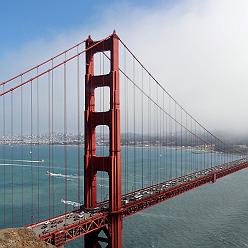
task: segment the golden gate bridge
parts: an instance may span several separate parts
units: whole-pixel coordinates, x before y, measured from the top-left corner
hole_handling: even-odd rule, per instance
[[[191,190],[248,167],[247,157],[245,152],[219,139],[202,125],[175,100],[140,61],[114,31],[110,36],[94,42],[90,37],[40,64],[0,84],[1,118],[0,124],[1,194],[1,227],[14,226],[26,226],[31,229],[43,240],[59,247],[84,235],[85,247],[122,247],[122,223],[125,218]],[[63,183],[57,182],[58,177]]]

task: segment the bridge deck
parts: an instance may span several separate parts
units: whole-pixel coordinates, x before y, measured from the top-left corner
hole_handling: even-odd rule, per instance
[[[126,194],[122,196],[122,213],[124,218],[132,215],[147,208],[186,192],[208,183],[214,182],[218,179],[235,172],[248,167],[248,159],[241,159],[241,160],[210,168],[187,175],[177,178]],[[86,211],[80,215],[81,210],[79,210],[68,213],[37,223],[27,226],[30,228],[42,239],[57,246],[59,246],[69,241],[101,228],[109,224],[108,200],[107,201],[99,203],[98,208],[90,211]]]

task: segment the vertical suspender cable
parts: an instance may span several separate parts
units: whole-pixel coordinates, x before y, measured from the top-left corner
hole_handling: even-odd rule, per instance
[[[48,164],[49,170],[51,173],[51,87],[51,74],[49,70],[48,75]],[[49,175],[49,219],[51,216],[51,198],[52,200],[51,191],[51,178]]]
[[[190,163],[190,173],[194,172],[193,171],[193,148],[194,150],[193,145],[194,147],[193,138],[193,128],[192,124],[193,126],[192,122],[192,118],[190,118],[190,123],[191,121],[190,127],[191,133],[190,137],[191,135],[191,148]]]
[[[196,154],[199,154],[200,150],[199,141],[199,137],[197,133],[198,133],[197,127],[197,123],[195,121],[194,124],[195,122],[194,130],[195,128],[194,134],[195,138]],[[197,155],[195,157],[195,167],[196,171],[199,171],[200,157],[201,156]]]
[[[172,133],[173,129],[172,124],[173,126],[172,122],[172,118],[170,116],[169,119],[169,125],[170,141],[169,139],[170,145],[170,162],[169,160],[170,164],[170,172],[169,179],[172,179],[173,175],[173,155],[172,151],[173,139],[173,135]],[[169,113],[171,116],[171,98],[169,98]]]
[[[149,186],[151,186],[151,102],[148,98],[148,132],[149,146],[149,150],[148,155],[149,153],[148,160],[149,158],[148,167],[148,174],[149,182]],[[149,75],[149,95],[151,98],[151,79]]]
[[[204,151],[203,147],[204,149],[203,144],[204,136],[202,132],[201,134],[201,127],[198,126],[198,132],[199,142],[199,146],[201,151],[200,162],[200,170],[203,170],[204,168],[204,163],[203,165],[204,159]]]
[[[202,159],[204,159],[203,163],[204,165],[204,169],[208,168],[206,166],[206,151],[207,153],[205,141],[206,139],[206,135],[205,130],[203,130],[204,134],[204,145],[203,143],[204,147],[204,158]]]
[[[30,87],[30,126],[31,130],[30,132],[31,136],[30,147],[30,151],[31,169],[31,182],[32,186],[31,189],[32,191],[31,196],[32,200],[31,209],[31,223],[35,222],[34,221],[34,189],[33,172],[33,138],[33,83],[31,80]]]
[[[6,136],[6,124],[5,117],[6,119],[5,112],[5,95],[3,95],[3,107],[2,111],[3,115],[3,139],[4,137],[3,144],[3,157],[4,169],[3,167],[4,173],[3,171],[4,176],[3,181],[4,181],[4,185],[3,189],[4,193],[3,202],[4,203],[3,210],[3,220],[4,226],[6,223],[6,167],[5,162],[6,164],[5,157],[5,152]],[[3,84],[3,93],[5,90],[5,88]]]
[[[156,109],[156,111],[154,111],[154,115],[155,113],[157,118],[154,118],[155,121],[156,119],[156,136],[155,134],[156,142],[156,185],[158,182],[158,177],[159,161],[159,142],[158,144],[159,136],[159,126],[158,122],[159,124],[158,110],[158,106],[155,105]],[[158,85],[156,85],[156,92],[157,104],[159,104],[158,95]]]
[[[163,135],[162,139],[163,155],[163,181],[166,181],[167,179],[167,165],[165,155],[166,157],[166,149],[165,151],[167,144],[165,146],[165,139],[168,137],[165,138],[165,133],[167,137],[167,135],[166,131],[165,129],[167,128],[165,120],[165,115],[162,111],[163,122],[162,127],[162,137]],[[162,92],[163,94],[163,109],[165,109],[165,99],[164,92]]]
[[[220,151],[220,158],[221,156],[219,163],[219,164],[223,164],[224,162],[224,148],[223,144],[218,142],[217,144],[218,144]]]
[[[2,155],[1,160],[2,162],[4,159],[4,155],[3,148],[4,150],[3,145],[3,139],[2,141],[3,137],[3,126],[2,126],[1,127],[1,137],[0,141],[1,151],[1,157]],[[3,208],[1,209],[2,213],[1,211],[2,216],[1,214],[2,217],[3,218],[4,215],[4,206],[2,206]],[[1,125],[2,125],[2,119],[3,121],[3,117],[1,120]],[[4,225],[3,220],[3,219],[2,219],[2,222]],[[2,199],[3,199],[4,195],[3,195]],[[3,110],[2,113],[3,115]],[[0,116],[2,117],[2,115]],[[3,194],[3,192],[1,193]]]
[[[194,120],[193,125],[193,130],[194,146],[194,153],[193,157],[194,165],[194,171],[198,170],[197,169],[197,154],[196,156],[197,152],[197,145],[196,130],[196,123]]]
[[[165,173],[166,177],[166,180],[168,180],[168,115],[166,115],[165,126],[166,124],[165,136],[166,134],[165,141],[165,157],[166,155],[165,163],[166,169]],[[164,90],[163,92],[163,99],[164,97]]]
[[[174,120],[175,124],[175,135],[174,133],[175,137],[175,151],[174,149],[175,153],[175,163],[174,161],[175,169],[175,176],[176,178],[178,174],[176,173],[178,173],[177,170],[177,144],[178,146],[177,141],[177,135],[178,137],[177,130],[177,125],[176,120],[175,122]],[[175,120],[177,119],[177,106],[175,102],[174,105],[175,108],[174,110],[175,112],[175,117],[174,115]]]
[[[127,152],[127,141],[128,143],[127,136],[127,80],[125,76],[123,81],[124,85],[124,110],[125,108],[124,115],[124,123],[125,135],[125,150],[124,155],[125,159],[124,168],[124,181],[125,189],[124,191],[126,195],[128,191],[127,184],[127,157],[128,159]],[[126,73],[126,50],[124,46],[123,48],[123,52],[124,62],[123,60],[124,66],[124,73]]]
[[[152,161],[153,161],[155,166],[151,166],[151,169],[152,183],[150,184],[154,185],[156,181],[157,171],[157,147],[155,146],[156,140],[156,126],[157,128],[156,121],[156,106],[154,102],[152,102],[152,111],[153,115],[152,120],[153,120],[152,125],[151,139],[152,149]]]
[[[21,96],[20,112],[21,116],[20,122],[21,142],[21,175],[21,221],[23,227],[24,221],[24,173],[23,158],[24,160],[23,153],[23,88],[22,86],[20,90]],[[21,76],[21,84],[23,80],[23,76]]]
[[[201,136],[202,140],[201,145],[203,154],[202,159],[202,169],[205,169],[205,133],[204,128],[203,130],[200,126],[201,133],[202,131]]]
[[[158,129],[160,129],[159,133],[160,133],[159,137],[160,135],[159,140],[160,152],[159,159],[160,157],[159,166],[160,170],[163,170],[163,172],[159,172],[159,180],[161,183],[161,179],[164,180],[164,177],[162,176],[164,173],[164,162],[163,164],[163,168],[161,167],[162,161],[162,159],[165,159],[161,156],[163,156],[162,151],[162,140],[163,142],[162,135],[162,131],[163,117],[162,119],[163,114],[160,108],[159,112],[160,128]]]
[[[65,193],[65,201],[67,201],[67,84],[66,75],[67,77],[66,70],[66,61],[64,64],[64,99],[64,165],[65,183],[65,189],[64,187]],[[67,204],[65,204],[65,213],[67,213]],[[66,60],[66,52],[65,54],[65,62]],[[66,218],[65,221],[66,223]]]
[[[213,167],[213,157],[212,159],[213,155],[213,147],[212,136],[210,137],[211,139],[211,155],[210,159],[211,167]]]
[[[13,91],[11,91],[11,225],[13,228],[14,218],[14,186],[13,169],[13,152],[14,152],[13,149],[14,144],[13,139]]]
[[[40,139],[39,135],[40,135],[39,121],[40,116],[39,111],[39,79],[37,76],[37,79],[36,84],[37,82],[36,95],[37,99],[36,100],[37,110],[36,108],[37,114],[37,133],[37,157],[39,162],[40,160]],[[40,170],[38,166],[37,184],[38,196],[37,194],[38,200],[38,208],[37,206],[38,211],[37,216],[39,222],[40,218]],[[36,73],[38,76],[39,72],[39,67],[37,67],[37,71]]]
[[[52,170],[53,172],[54,164],[54,144],[53,146],[54,140],[54,71],[52,68],[51,73],[51,87],[49,87],[49,89],[51,88],[51,124],[50,141],[51,144],[49,145],[53,145],[51,147],[51,164]],[[55,198],[54,179],[52,176],[52,214],[54,217],[55,213]],[[51,62],[51,67],[53,68],[54,63],[53,58]]]
[[[127,160],[126,171],[126,177],[127,191],[129,191],[129,176],[128,178],[129,172],[129,113],[128,90],[129,89],[128,85],[128,81],[126,77],[125,78],[126,96],[126,124],[127,122],[126,129],[126,138],[127,142],[126,147],[127,152],[126,157],[127,155],[126,162]],[[127,69],[126,67],[127,65],[126,56],[126,48],[124,51],[124,66],[125,74]]]
[[[161,108],[159,108],[159,115],[160,125],[159,130],[160,128],[159,135],[159,142],[160,150],[159,159],[160,157],[159,164],[159,182],[164,182],[165,180],[165,170],[164,153],[164,146],[163,148],[164,140],[164,115],[163,111],[164,107],[164,98],[163,96],[160,100],[162,104]]]
[[[183,133],[182,128],[183,124],[182,120],[183,122],[182,117],[182,108],[180,107],[181,116],[180,127],[181,125],[180,129],[181,128],[180,132],[181,130],[180,139],[180,146],[181,150],[180,152],[181,156],[180,160],[181,170],[181,176],[183,176],[183,155],[182,150],[183,146],[182,148],[183,144],[182,145],[183,141],[183,136],[182,138]]]
[[[223,163],[223,158],[224,154],[223,149],[223,144],[219,142],[214,138],[214,151],[213,156],[214,164],[219,165]],[[218,157],[215,155],[218,154]]]
[[[194,122],[195,126],[194,124],[195,132],[194,130],[195,142],[195,146],[196,152],[199,152],[198,141],[197,131],[197,127],[196,122]],[[195,156],[195,170],[198,171],[199,169],[198,170],[199,160],[199,156]]]
[[[136,112],[136,98],[135,89],[135,85],[133,85],[133,97],[134,101],[133,108],[133,129],[134,127],[133,132],[133,145],[134,157],[133,159],[134,163],[133,167],[134,165],[133,171],[134,175],[132,176],[134,177],[133,180],[133,186],[135,191],[136,189],[136,132],[135,134],[136,130],[135,131],[136,123],[136,118],[135,114],[136,116],[135,110]],[[133,82],[135,82],[135,61],[133,57]]]
[[[186,127],[185,125],[186,129],[185,127],[185,150],[186,148],[185,153],[185,161],[184,168],[185,174],[188,174],[189,173],[188,169],[188,165],[189,161],[188,162],[188,157],[189,149],[188,151],[189,146],[188,141],[188,136],[187,134],[188,130],[187,132],[188,128],[188,115],[189,114],[185,113],[186,115],[185,119],[186,125],[185,123]]]
[[[81,203],[81,199],[80,180],[80,142],[80,105],[80,83],[79,66],[79,54],[77,57],[77,137],[78,135],[77,140],[77,172],[78,180],[77,185],[78,183],[77,194],[77,199],[78,203]],[[79,48],[77,45],[77,55],[79,52]]]
[[[144,186],[144,122],[143,124],[144,116],[144,105],[143,107],[144,95],[142,91],[141,95],[141,114],[142,124],[141,122],[142,128],[141,127],[142,131],[142,162],[141,160],[142,166],[142,173],[141,171],[142,175],[142,189]],[[142,69],[141,74],[142,72],[141,78],[142,76],[142,90],[143,92],[144,90],[144,82],[143,67],[140,69]]]

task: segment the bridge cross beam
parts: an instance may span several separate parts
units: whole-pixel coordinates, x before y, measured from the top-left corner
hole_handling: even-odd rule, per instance
[[[84,202],[85,208],[95,208],[97,205],[97,187],[96,176],[98,171],[104,171],[108,173],[109,179],[109,199],[110,223],[108,227],[109,247],[116,248],[120,248],[122,241],[122,230],[121,197],[121,170],[120,147],[120,103],[119,80],[119,39],[115,32],[102,42],[94,41],[89,37],[86,42],[86,64],[85,87],[85,145],[84,168]],[[109,127],[109,156],[96,156],[96,127],[99,125],[105,125]],[[95,89],[99,87],[109,87],[110,91],[110,109],[105,112],[95,112]],[[96,53],[110,51],[110,73],[103,75],[94,75],[94,56]],[[85,236],[85,248],[96,248],[98,243],[98,239],[99,231]]]

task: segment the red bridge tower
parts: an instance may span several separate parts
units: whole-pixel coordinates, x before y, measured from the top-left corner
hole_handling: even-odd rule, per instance
[[[121,170],[120,147],[120,103],[119,80],[119,39],[115,32],[110,37],[100,42],[94,41],[89,37],[86,42],[86,67],[85,90],[85,147],[84,170],[84,200],[85,208],[95,208],[97,205],[97,188],[96,175],[98,171],[103,171],[108,173],[109,177],[109,197],[110,225],[103,229],[103,230],[108,238],[108,247],[117,248],[121,248],[122,238],[122,225],[121,202]],[[109,139],[110,143],[109,152],[109,156],[96,156],[96,135],[95,130],[98,125],[105,125],[109,127]],[[110,109],[105,112],[95,112],[95,89],[98,87],[106,87],[106,86],[110,88]],[[99,52],[104,52],[106,51],[110,51],[110,73],[103,75],[94,75],[94,55]],[[99,247],[98,241],[103,240],[103,239],[99,237],[100,230],[91,233],[85,236],[85,248],[94,248]]]

